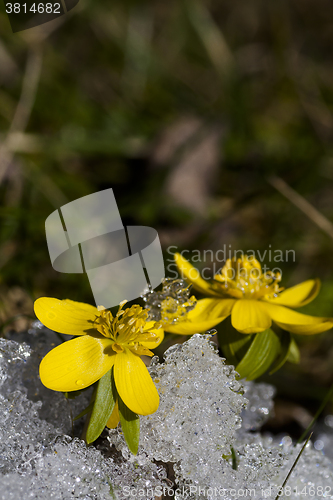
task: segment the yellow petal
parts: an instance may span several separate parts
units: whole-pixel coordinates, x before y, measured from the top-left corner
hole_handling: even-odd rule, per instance
[[[159,403],[159,396],[156,388],[145,365],[139,356],[134,354],[127,347],[124,352],[116,355],[114,371],[115,382],[117,390],[121,398],[127,407],[135,413],[143,415],[147,415],[153,413],[157,410]]]
[[[113,411],[106,425],[109,428],[116,428],[120,420],[118,404],[118,402],[117,400],[113,410]]]
[[[316,317],[300,313],[279,305],[264,303],[267,311],[274,322],[283,329],[296,334],[300,334],[309,335],[323,332],[333,328],[333,318]]]
[[[53,390],[63,392],[79,390],[89,386],[101,378],[105,373],[111,369],[116,355],[112,349],[110,339],[95,337],[91,335],[85,335],[65,342],[48,353],[41,362],[39,370],[42,383],[47,387]]]
[[[207,298],[198,300],[193,310],[189,312],[184,320],[180,320],[178,323],[169,325],[164,325],[164,329],[169,332],[184,335],[190,335],[203,332],[212,328],[229,316],[233,307],[237,301],[233,299],[220,299]]]
[[[157,342],[153,341],[146,341],[140,342],[141,344],[149,349],[153,349],[157,347],[163,341],[164,337],[164,332],[163,328],[153,328],[156,322],[154,321],[149,321],[151,322],[147,322],[144,328],[143,332],[150,332],[155,334],[158,339],[158,341]]]
[[[84,303],[72,301],[68,299],[64,300],[55,299],[55,298],[42,297],[36,300],[34,304],[35,313],[38,319],[48,328],[57,332],[72,335],[84,335],[94,327],[94,321],[100,314],[96,307]]]
[[[264,331],[270,327],[272,322],[270,317],[265,308],[265,304],[256,300],[243,299],[237,300],[232,310],[232,314],[231,318],[233,327],[240,332],[248,334],[261,332]]]
[[[191,283],[196,290],[206,295],[209,295],[215,297],[219,297],[222,295],[215,292],[211,289],[211,285],[201,277],[199,271],[191,265],[189,261],[187,261],[180,253],[175,253],[174,258],[179,271],[182,277],[186,279],[190,283]]]
[[[312,301],[318,294],[320,289],[320,279],[315,279],[313,280],[308,280],[286,290],[280,293],[277,297],[269,299],[270,298],[265,298],[264,300],[272,304],[280,305],[284,305],[290,307],[297,308],[305,305]]]

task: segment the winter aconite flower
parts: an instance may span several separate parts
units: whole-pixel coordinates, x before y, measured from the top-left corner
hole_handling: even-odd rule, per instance
[[[215,275],[213,281],[209,282],[204,280],[199,273],[187,260],[178,253],[174,255],[177,266],[181,274],[195,289],[209,297],[198,301],[194,309],[179,323],[164,327],[170,332],[182,334],[190,334],[206,330],[216,325],[231,315],[231,321],[233,328],[244,334],[249,334],[263,332],[270,328],[273,322],[283,329],[292,333],[309,335],[318,333],[328,330],[333,327],[333,318],[316,317],[300,313],[293,310],[310,302],[317,296],[320,286],[319,280],[308,280],[284,291],[279,286],[281,276],[270,271],[264,273],[259,262],[253,257],[244,255],[240,258],[228,259],[221,272]]]
[[[134,413],[144,415],[151,414],[157,410],[159,403],[159,395],[145,365],[139,356],[144,355],[152,356],[150,349],[155,348],[163,339],[164,334],[158,323],[148,320],[149,311],[142,309],[138,304],[123,310],[124,300],[120,305],[118,311],[115,315],[103,308],[69,300],[60,300],[53,298],[40,298],[35,303],[35,314],[46,327],[60,333],[77,336],[77,338],[67,341],[52,350],[45,356],[40,365],[40,377],[43,384],[52,390],[66,392],[83,389],[95,383],[113,368],[114,381],[117,392],[126,406]],[[117,425],[119,420],[117,407],[108,423],[109,428]]]

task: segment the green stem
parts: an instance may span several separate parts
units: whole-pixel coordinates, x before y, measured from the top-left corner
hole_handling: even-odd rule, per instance
[[[74,439],[74,422],[72,409],[68,398],[65,395],[65,398],[67,402],[69,410],[71,422],[72,436]]]
[[[231,447],[232,459],[232,469],[236,471],[238,466],[236,453],[233,447]]]
[[[83,427],[82,433],[80,438],[86,442],[87,446],[89,446],[86,441],[86,435],[90,420],[91,414],[93,409],[93,407],[89,413],[87,413],[86,419],[84,425],[84,429]],[[97,384],[90,399],[90,404],[93,403],[96,397],[97,388]]]
[[[297,442],[297,444],[301,443],[305,438],[307,434],[312,428],[318,418],[322,412],[333,394],[333,383],[332,385],[322,402],[311,422],[304,432],[303,433]]]
[[[311,438],[313,433],[311,433],[308,438],[305,442],[290,470],[283,483],[281,487],[280,486],[280,491],[284,492],[283,491],[283,490],[291,474],[295,468],[306,446]],[[282,498],[283,494],[281,496],[279,492],[278,494],[275,499],[276,500],[280,500],[278,499]]]

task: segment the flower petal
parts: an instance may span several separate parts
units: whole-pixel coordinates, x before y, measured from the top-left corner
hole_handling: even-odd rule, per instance
[[[329,330],[333,327],[333,318],[316,317],[300,313],[279,305],[265,303],[265,308],[274,322],[283,329],[292,333],[308,335],[319,333]]]
[[[116,403],[107,423],[106,426],[111,429],[116,428],[120,420],[119,412],[118,401],[116,401]]]
[[[182,277],[186,279],[190,283],[191,283],[196,290],[204,294],[220,298],[221,294],[214,292],[211,288],[210,283],[201,278],[199,271],[191,265],[189,261],[188,261],[179,253],[175,253],[174,258],[179,271]]]
[[[93,328],[96,317],[100,315],[100,314],[96,307],[84,303],[72,301],[68,299],[64,300],[60,300],[55,298],[43,297],[36,300],[34,304],[35,313],[38,319],[48,328],[57,332],[72,335],[84,335]]]
[[[272,322],[270,317],[265,308],[265,304],[257,300],[241,299],[237,300],[232,310],[232,326],[241,333],[251,334],[252,333],[258,333],[266,330],[270,327]]]
[[[198,300],[194,308],[187,314],[186,319],[181,320],[177,323],[169,325],[164,325],[164,329],[168,332],[185,335],[190,335],[203,332],[212,328],[229,316],[233,307],[237,301],[234,299],[220,299],[207,298]]]
[[[274,298],[265,298],[264,300],[272,304],[283,305],[295,308],[303,306],[310,302],[316,297],[319,292],[321,283],[319,279],[305,281],[297,285],[287,289]]]
[[[157,410],[159,403],[159,396],[156,388],[145,365],[139,356],[134,354],[127,347],[123,352],[116,355],[114,370],[115,383],[118,392],[123,401],[128,408],[135,413],[143,415],[147,415],[153,413]]]
[[[144,328],[143,332],[150,332],[155,334],[158,338],[158,342],[150,341],[146,341],[140,342],[141,344],[149,349],[153,349],[157,347],[163,341],[164,337],[164,332],[163,328],[153,328],[156,322],[154,321],[149,321],[151,322],[147,322]]]
[[[65,392],[79,390],[89,386],[101,378],[106,372],[110,370],[114,362],[115,354],[110,347],[110,339],[97,337],[90,335],[85,335],[65,342],[48,353],[43,359],[40,365],[39,371],[41,380],[44,385],[52,390]]]

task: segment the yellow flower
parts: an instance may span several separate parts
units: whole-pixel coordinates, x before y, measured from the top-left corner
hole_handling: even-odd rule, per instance
[[[215,275],[213,282],[208,282],[201,278],[199,272],[186,260],[178,252],[175,256],[176,263],[181,274],[198,291],[210,297],[198,301],[194,309],[188,313],[187,317],[178,323],[165,326],[165,330],[175,333],[184,334],[191,334],[209,329],[231,315],[232,326],[240,332],[246,334],[259,333],[270,328],[273,321],[284,330],[297,334],[315,334],[328,330],[333,327],[333,318],[316,317],[303,314],[289,309],[300,307],[310,302],[317,296],[320,286],[319,280],[309,280],[283,291],[279,286],[281,276],[270,271],[264,273],[259,262],[253,257],[244,255],[240,258],[228,259],[221,272]]]
[[[48,353],[43,359],[40,365],[40,377],[43,384],[52,390],[64,392],[84,389],[97,381],[113,367],[115,385],[119,395],[127,407],[135,413],[145,415],[155,412],[159,404],[159,395],[145,365],[139,356],[144,355],[152,356],[151,348],[155,348],[163,339],[164,333],[159,324],[153,321],[148,321],[148,312],[136,304],[124,310],[125,300],[120,304],[118,312],[113,316],[111,312],[103,308],[69,300],[61,300],[43,297],[37,300],[34,305],[36,316],[47,327],[60,333],[78,336],[74,339],[65,342]],[[111,427],[117,426],[119,419],[117,404],[107,425]]]

